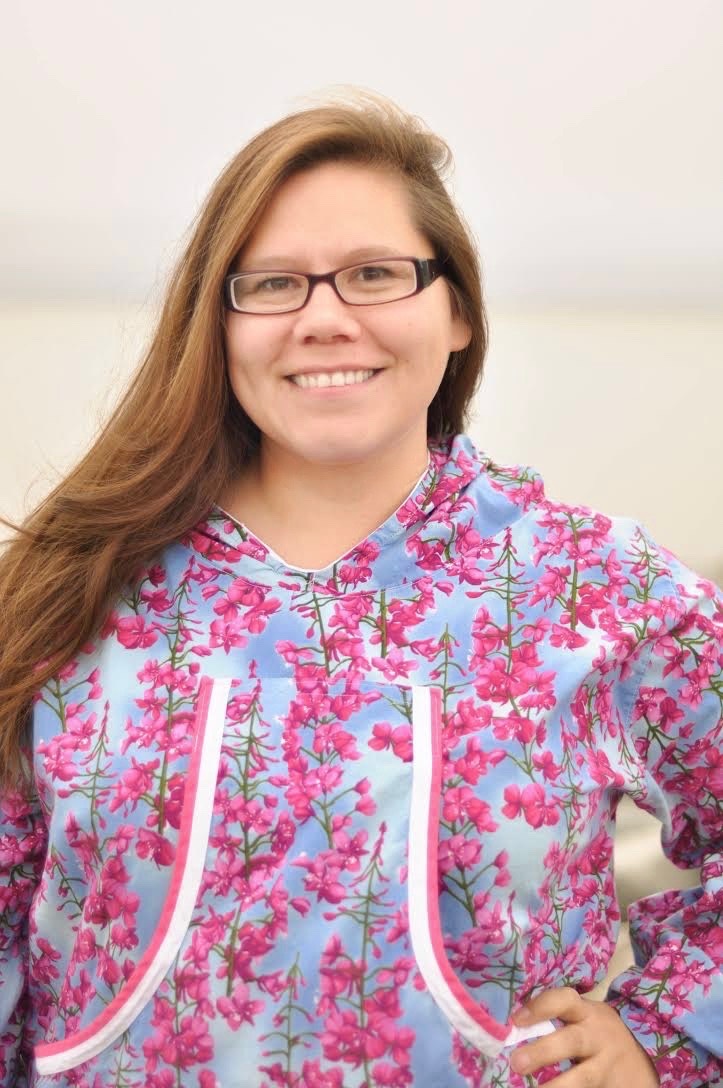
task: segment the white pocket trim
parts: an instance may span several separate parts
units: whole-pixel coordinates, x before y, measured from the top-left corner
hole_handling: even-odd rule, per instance
[[[442,719],[441,688],[412,686],[413,775],[408,852],[408,897],[410,936],[415,957],[421,974],[432,996],[448,1021],[466,1040],[487,1056],[494,1057],[503,1049],[555,1031],[554,1024],[545,1020],[525,1029],[497,1022],[475,1003],[452,970],[444,949],[439,910],[438,879],[438,834],[442,779],[441,731]]]
[[[153,939],[123,987],[103,1011],[88,1025],[68,1038],[52,1043],[38,1045],[35,1049],[35,1064],[39,1075],[48,1076],[71,1069],[95,1057],[119,1038],[148,1004],[173,963],[190,924],[204,869],[214,803],[215,787],[222,746],[231,678],[215,679],[205,677],[201,681],[197,702],[197,725],[189,767],[176,856],[167,897]]]

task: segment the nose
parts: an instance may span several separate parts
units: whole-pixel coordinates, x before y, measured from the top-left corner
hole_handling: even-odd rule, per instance
[[[305,305],[295,313],[297,334],[302,338],[311,337],[327,338],[331,336],[341,336],[356,337],[359,333],[359,321],[354,312],[355,308],[345,302],[337,293],[333,285],[328,282],[318,282],[313,284]]]

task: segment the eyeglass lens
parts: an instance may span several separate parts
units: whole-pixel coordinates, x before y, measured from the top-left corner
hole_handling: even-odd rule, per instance
[[[414,263],[408,260],[388,260],[383,262],[357,265],[343,270],[336,275],[336,284],[344,301],[359,305],[387,302],[411,295],[416,290],[416,269]],[[299,307],[305,302],[308,289],[308,281],[305,275],[283,272],[241,273],[232,283],[233,302],[236,307],[247,312],[277,312]]]

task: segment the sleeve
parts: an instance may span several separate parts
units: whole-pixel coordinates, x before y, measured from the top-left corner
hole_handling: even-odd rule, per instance
[[[25,1022],[27,1001],[28,935],[28,920],[30,904],[41,875],[47,844],[46,825],[37,799],[12,788],[0,793],[0,1087],[5,1088],[18,1088],[27,1084],[27,1055],[25,1044]]]
[[[662,607],[663,619],[641,658],[642,673],[631,701],[632,710],[627,743],[639,771],[639,793],[633,800],[662,820],[661,842],[666,856],[680,868],[700,868],[701,882],[697,888],[653,894],[630,905],[628,915],[635,965],[613,980],[606,997],[656,1066],[662,1088],[694,1088],[723,1084],[723,813],[723,595],[715,585],[682,566],[670,553],[661,548],[673,577],[677,605],[670,620]]]

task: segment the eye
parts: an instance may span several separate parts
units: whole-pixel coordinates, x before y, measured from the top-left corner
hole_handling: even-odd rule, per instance
[[[367,266],[360,266],[357,271],[360,277],[367,281],[370,279],[378,279],[387,277],[391,274],[391,270],[385,266],[377,265],[371,265]],[[361,276],[366,272],[372,273],[371,277]],[[378,272],[378,276],[374,274]]]
[[[270,284],[282,284],[281,289],[283,289],[291,283],[292,284],[296,285],[298,281],[292,280],[288,277],[274,277],[260,280],[254,290],[260,291]],[[269,288],[269,293],[273,293],[276,288]]]

